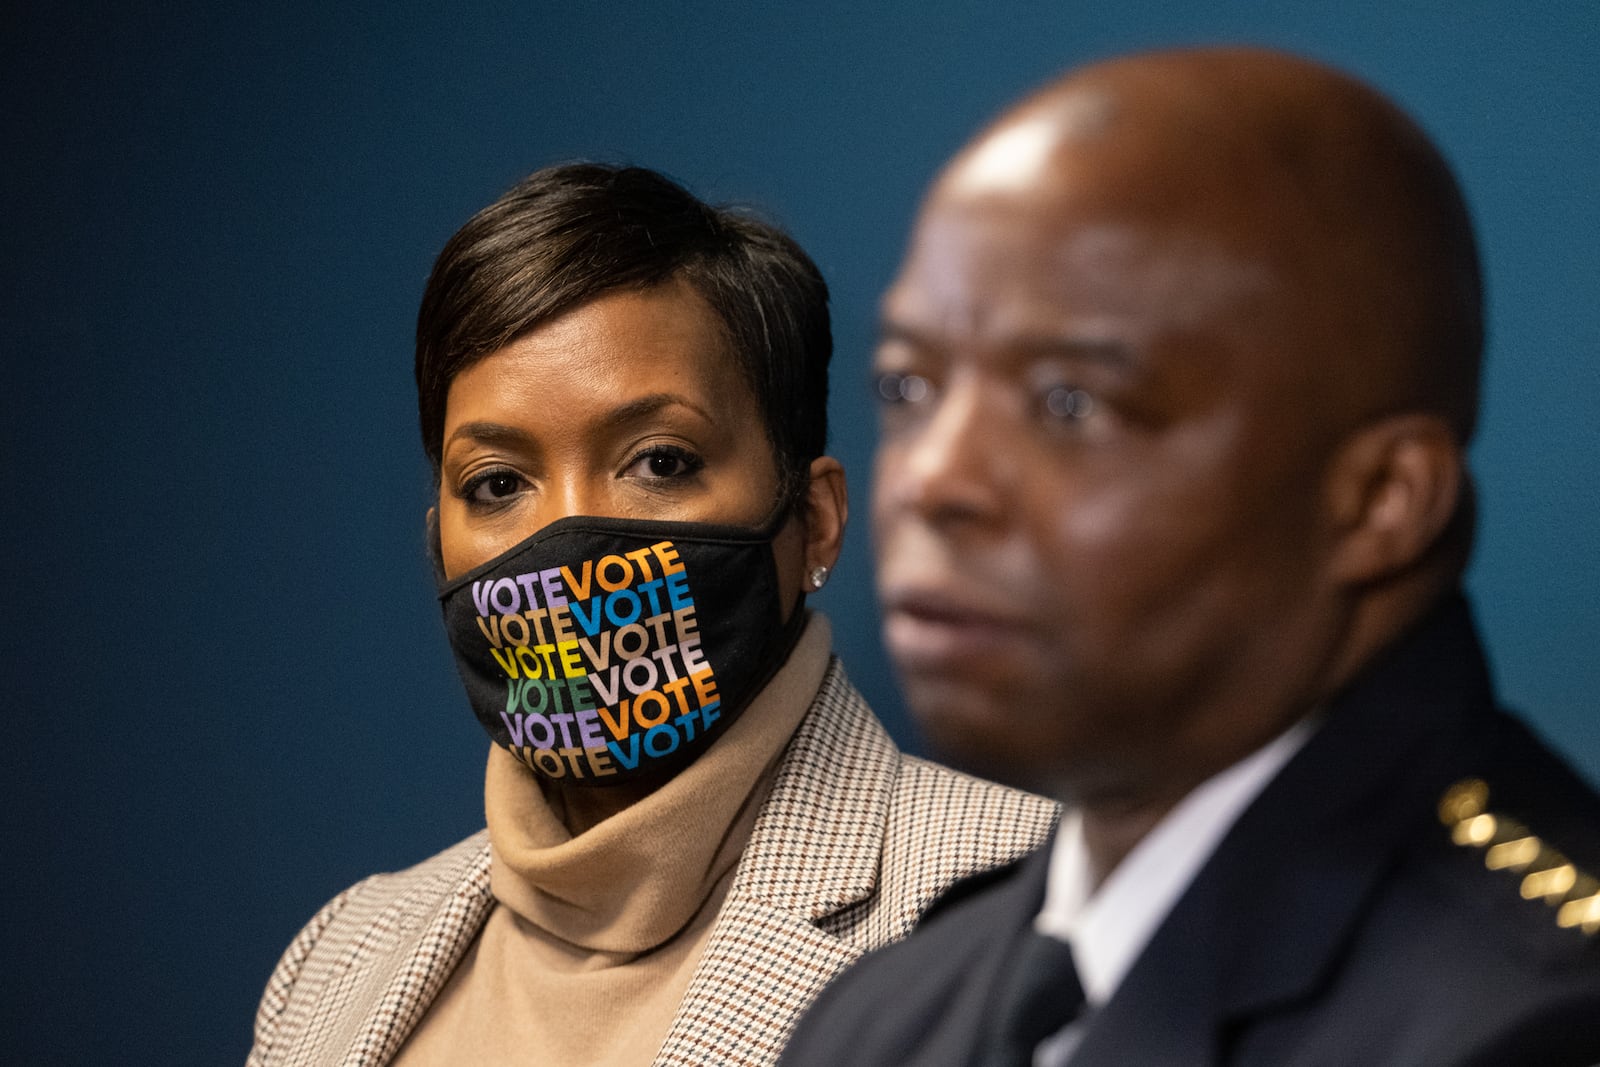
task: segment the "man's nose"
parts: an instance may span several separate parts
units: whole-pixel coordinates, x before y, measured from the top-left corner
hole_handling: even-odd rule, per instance
[[[936,410],[924,423],[908,432],[898,445],[899,459],[883,474],[892,481],[889,490],[901,504],[934,522],[992,522],[1001,516],[1015,477],[1015,458],[1006,454],[1005,416],[979,382],[956,383],[940,398]]]

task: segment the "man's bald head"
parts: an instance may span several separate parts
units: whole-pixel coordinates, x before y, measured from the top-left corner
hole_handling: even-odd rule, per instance
[[[1323,366],[1301,368],[1322,412],[1339,416],[1340,429],[1377,414],[1417,408],[1444,414],[1465,442],[1475,421],[1482,340],[1481,284],[1475,245],[1464,200],[1445,161],[1416,124],[1375,90],[1339,72],[1297,57],[1257,49],[1217,48],[1170,51],[1122,58],[1080,69],[1035,93],[996,122],[948,166],[930,196],[930,204],[1015,196],[1097,198],[1106,215],[1220,241],[1247,259],[1264,259],[1281,274],[1284,308],[1328,343],[1323,353],[1284,352],[1285,359],[1318,358]]]
[[[1034,94],[985,131],[943,171],[925,203],[900,274],[884,299],[879,391],[885,405],[872,511],[886,636],[914,713],[942,753],[993,776],[1081,797],[1185,790],[1321,705],[1456,584],[1470,545],[1471,505],[1463,452],[1474,421],[1482,330],[1477,260],[1466,211],[1447,166],[1414,124],[1372,89],[1315,63],[1258,50],[1207,49],[1138,56],[1088,67]]]

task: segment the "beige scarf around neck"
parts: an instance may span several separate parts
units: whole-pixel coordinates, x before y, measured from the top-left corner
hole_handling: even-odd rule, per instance
[[[826,618],[813,614],[789,659],[746,710],[702,756],[646,798],[574,836],[546,800],[531,772],[499,747],[491,748],[486,779],[486,810],[492,851],[491,886],[497,902],[481,934],[395,1062],[406,1067],[463,1062],[508,1063],[538,1049],[538,1061],[564,1067],[639,1067],[653,1060],[687,987],[785,747],[809,708],[829,665],[831,634]]]

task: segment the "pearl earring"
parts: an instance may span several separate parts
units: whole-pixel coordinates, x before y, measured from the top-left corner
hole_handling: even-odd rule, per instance
[[[829,572],[828,568],[822,565],[818,565],[811,570],[809,574],[809,580],[811,585],[814,590],[819,590],[823,587],[827,580]]]

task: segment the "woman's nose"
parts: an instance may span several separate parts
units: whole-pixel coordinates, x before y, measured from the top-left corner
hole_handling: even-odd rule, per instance
[[[595,490],[584,478],[559,478],[551,484],[540,502],[538,517],[541,527],[567,517],[603,515],[608,513],[606,502],[597,500]]]

